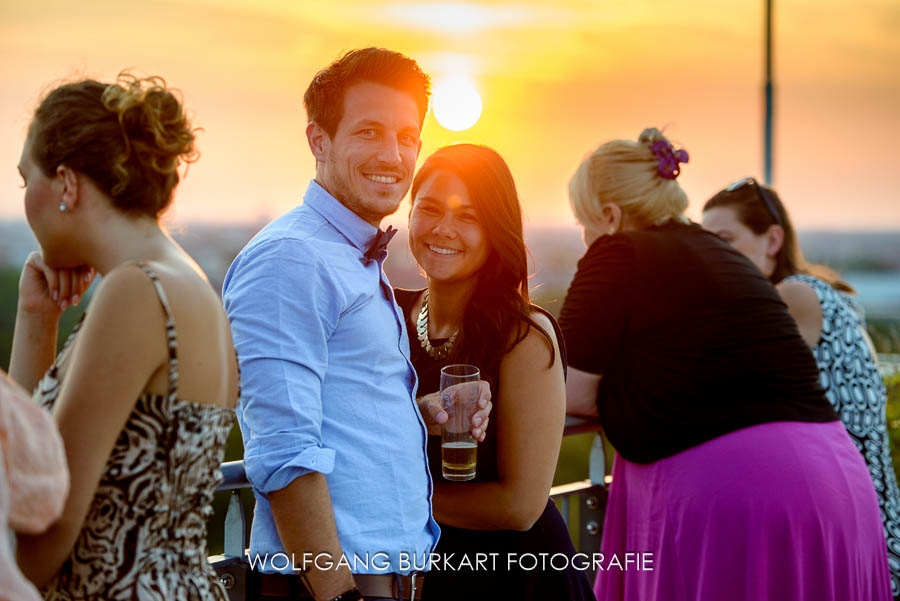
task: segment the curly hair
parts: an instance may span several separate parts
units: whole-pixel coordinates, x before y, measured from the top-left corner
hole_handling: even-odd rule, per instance
[[[180,179],[179,165],[196,161],[198,154],[194,146],[195,132],[179,100],[161,77],[140,78],[122,71],[114,84],[106,84],[90,79],[63,84],[50,91],[39,104],[29,128],[29,136],[32,158],[46,176],[51,176],[61,164],[87,176],[112,200],[115,207],[125,212],[146,215],[156,218],[170,205],[173,191]]]

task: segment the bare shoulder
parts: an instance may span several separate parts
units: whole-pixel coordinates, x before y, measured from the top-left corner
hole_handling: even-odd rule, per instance
[[[117,266],[111,270],[102,277],[100,289],[110,290],[125,290],[132,289],[136,287],[144,290],[149,290],[152,285],[152,281],[148,275],[138,264],[132,263],[124,263]]]
[[[220,296],[214,289],[203,271],[188,255],[169,260],[150,262],[148,265],[158,278],[164,290],[180,330],[197,325],[201,331],[206,326],[217,330],[221,325],[225,315]]]
[[[153,282],[137,265],[127,264],[118,266],[104,275],[89,304],[81,331],[73,347],[71,368],[77,373],[108,373],[112,370],[122,371],[125,365],[142,383],[166,361],[166,338],[158,333],[165,328],[165,317],[153,287]]]
[[[192,401],[233,407],[236,401],[238,385],[237,364],[230,325],[219,297],[200,268],[188,257],[180,257],[175,260],[149,262],[150,268],[158,278],[166,296],[176,330],[179,376],[179,395]],[[165,387],[165,378],[157,377],[156,381],[151,383],[151,387]]]
[[[540,311],[534,310],[529,315],[536,326],[529,327],[525,336],[513,349],[508,352],[503,361],[504,367],[510,366],[520,369],[531,369],[539,365],[543,368],[547,368],[550,364],[551,354],[554,358],[554,364],[559,363],[559,350],[554,327],[550,319]],[[548,346],[548,336],[553,348]]]
[[[814,311],[820,308],[820,303],[817,295],[813,287],[807,283],[799,280],[785,280],[776,285],[776,288],[782,298],[792,312],[799,312]]]
[[[158,308],[159,302],[151,279],[139,266],[132,264],[119,265],[104,275],[91,302],[88,319],[107,319],[126,318],[130,321],[140,321],[135,327],[142,325],[146,327],[154,327],[154,321],[163,322],[163,316]]]
[[[545,313],[536,310],[532,310],[530,316],[535,323],[542,328],[545,333],[546,333],[555,341],[556,336],[555,332],[555,328],[549,317]],[[532,330],[528,334],[539,335],[541,334]]]
[[[789,280],[779,283],[776,287],[798,327],[800,333],[807,345],[813,348],[819,341],[821,336],[823,316],[822,306],[813,287],[803,281]]]

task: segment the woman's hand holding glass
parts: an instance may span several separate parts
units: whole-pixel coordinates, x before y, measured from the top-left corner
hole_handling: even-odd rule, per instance
[[[449,417],[443,405],[440,391],[421,396],[417,401],[422,415],[428,429],[428,433],[432,435],[441,435],[441,425],[447,422]],[[483,443],[489,420],[489,415],[492,409],[490,385],[486,381],[478,380],[479,390],[478,408],[473,415],[471,421],[472,428],[470,432],[476,440]],[[452,388],[445,390],[446,395]],[[460,384],[456,386],[465,386],[468,384]]]
[[[84,293],[90,286],[96,274],[93,268],[83,265],[71,268],[57,269],[47,265],[39,251],[33,251],[26,260],[21,273],[19,284],[19,311],[30,314],[57,317],[69,306],[76,306],[80,301]]]

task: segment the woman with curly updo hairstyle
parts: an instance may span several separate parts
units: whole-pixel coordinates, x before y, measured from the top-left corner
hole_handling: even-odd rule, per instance
[[[159,76],[143,79],[124,73],[111,85],[88,79],[62,85],[49,92],[34,113],[18,167],[25,185],[25,214],[41,248],[27,258],[21,275],[10,375],[54,415],[64,441],[72,485],[61,519],[40,535],[18,534],[18,560],[23,572],[41,589],[45,599],[227,599],[205,557],[205,524],[238,394],[239,378],[229,325],[218,297],[195,262],[160,227],[159,216],[171,202],[182,164],[195,160],[194,131],[178,98]],[[57,356],[58,320],[65,309],[78,303],[96,274],[102,275],[89,307]]]
[[[570,200],[589,248],[579,263],[559,317],[568,350],[567,412],[597,416],[616,452],[601,548],[604,558],[618,557],[625,569],[599,570],[594,590],[599,600],[667,601],[891,599],[888,564],[877,499],[866,467],[820,387],[816,363],[779,295],[758,269],[725,241],[683,217],[688,199],[676,180],[689,154],[674,147],[658,130],[648,129],[635,141],[616,140],[602,145],[584,160],[570,183]],[[628,554],[641,554],[642,568],[627,569]]]
[[[120,210],[156,217],[170,205],[174,189],[179,181],[178,165],[196,160],[197,153],[194,147],[194,133],[178,99],[159,76],[142,80],[123,72],[115,85],[105,85],[90,79],[61,86],[50,92],[37,109],[29,130],[33,159],[48,178],[63,163],[91,178]]]

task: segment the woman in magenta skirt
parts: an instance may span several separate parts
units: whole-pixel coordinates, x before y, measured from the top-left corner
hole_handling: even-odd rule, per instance
[[[885,541],[875,491],[865,465],[819,385],[816,363],[779,295],[754,265],[728,244],[682,216],[689,202],[676,179],[688,153],[677,149],[656,129],[647,129],[637,141],[616,140],[599,147],[581,165],[570,183],[570,200],[588,246],[568,293],[559,319],[569,351],[568,412],[598,416],[617,453],[603,535],[604,570],[599,571],[594,590],[600,600],[659,601],[889,601],[891,597]],[[643,554],[641,563],[626,563],[627,552]]]

